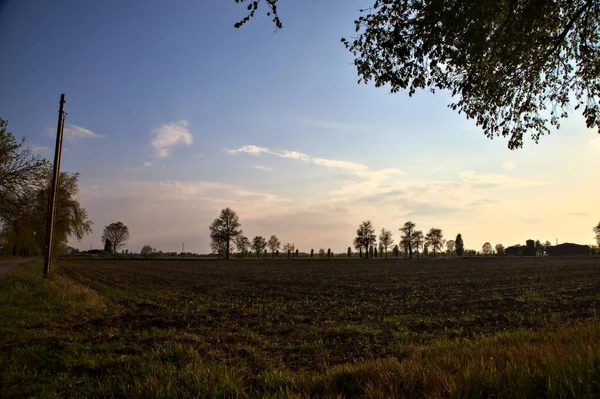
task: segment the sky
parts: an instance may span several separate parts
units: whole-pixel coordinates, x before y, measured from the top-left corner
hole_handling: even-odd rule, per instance
[[[230,0],[77,1],[8,0],[0,2],[0,117],[9,121],[9,130],[45,158],[52,159],[60,93],[66,93],[66,122],[61,170],[80,173],[80,201],[93,223],[93,233],[69,244],[80,249],[102,248],[102,228],[118,220],[128,225],[131,236],[126,248],[137,253],[145,243],[164,251],[176,251],[209,252],[209,225],[225,206],[237,211],[247,237],[277,235],[283,243],[291,242],[301,251],[324,248],[343,253],[352,243],[359,222],[369,219],[377,230],[390,229],[397,244],[400,227],[409,219],[425,232],[433,227],[442,229],[445,239],[453,239],[461,232],[466,247],[479,250],[484,243],[523,244],[527,238],[593,245],[593,228],[600,218],[600,136],[576,113],[537,145],[527,138],[523,149],[510,151],[504,138],[487,139],[476,124],[446,107],[452,101],[448,93],[394,93],[370,84],[359,84],[352,56],[339,41],[354,36],[354,21],[369,1],[335,0],[309,2],[282,1],[278,9],[285,28],[278,31],[263,12],[239,30],[232,26],[245,15],[245,6]]]

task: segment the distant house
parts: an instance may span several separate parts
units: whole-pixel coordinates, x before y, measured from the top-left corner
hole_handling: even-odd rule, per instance
[[[505,256],[523,256],[523,251],[525,247],[522,246],[518,244],[516,245],[505,248]]]
[[[549,256],[588,256],[590,253],[590,249],[588,245],[582,245],[570,243],[565,243],[553,246],[552,246],[547,249]]]
[[[535,242],[532,240],[527,240],[525,247],[519,244],[505,248],[505,256],[536,256],[537,252],[535,246]]]

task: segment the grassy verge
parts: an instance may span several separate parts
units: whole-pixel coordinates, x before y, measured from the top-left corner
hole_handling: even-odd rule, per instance
[[[203,350],[206,338],[181,328],[148,326],[146,330],[132,330],[117,320],[124,314],[118,308],[123,305],[57,273],[48,280],[41,278],[42,262],[35,261],[0,278],[0,378],[0,397],[97,396],[140,397],[321,397],[325,398],[352,397],[386,398],[393,397],[600,397],[600,323],[595,319],[583,324],[538,331],[522,330],[469,340],[440,340],[423,345],[408,344],[399,356],[336,365],[323,371],[286,369],[279,366],[266,371],[253,370],[243,359],[229,358],[222,353]],[[96,322],[107,318],[118,321],[104,324]]]

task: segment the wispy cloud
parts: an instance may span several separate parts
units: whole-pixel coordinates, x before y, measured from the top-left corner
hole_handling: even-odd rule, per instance
[[[255,169],[266,173],[270,173],[274,170],[272,168],[265,166],[261,165],[257,165],[252,167]]]
[[[499,174],[481,174],[471,170],[460,172],[460,177],[463,182],[467,184],[470,188],[477,189],[506,188],[511,188],[546,185],[548,183],[544,181],[538,181],[513,178]]]
[[[152,166],[152,162],[144,162],[143,166],[147,168],[148,167]]]
[[[32,151],[39,154],[50,150],[50,147],[46,146],[33,146],[32,148],[31,146],[31,151]]]
[[[303,119],[308,126],[316,128],[338,130],[360,130],[368,128],[364,125],[356,123],[340,122],[336,121],[315,119],[308,118]]]
[[[265,154],[277,156],[283,158],[297,160],[326,167],[337,168],[353,172],[358,172],[367,171],[370,169],[365,165],[347,161],[312,157],[306,154],[300,152],[287,150],[273,150],[266,147],[261,147],[253,145],[247,145],[240,148],[226,150],[226,152],[233,155],[243,153],[257,156]]]
[[[153,155],[158,158],[165,158],[169,157],[174,147],[180,145],[184,145],[188,146],[192,144],[193,138],[188,128],[189,124],[187,120],[182,120],[169,124],[164,124],[160,126],[152,132],[152,136],[151,143],[155,150]]]
[[[80,139],[91,139],[102,138],[106,136],[99,133],[96,133],[90,130],[80,126],[72,124],[64,126],[63,133],[63,138],[68,141],[74,141]],[[48,128],[43,134],[49,137],[56,137],[56,130],[53,128]]]

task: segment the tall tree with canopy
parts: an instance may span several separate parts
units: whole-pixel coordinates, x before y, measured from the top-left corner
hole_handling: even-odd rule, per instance
[[[372,7],[361,10],[361,15],[354,21],[357,37],[341,40],[353,56],[360,82],[374,82],[375,86],[389,88],[393,93],[406,89],[411,96],[419,89],[448,91],[454,98],[449,107],[474,120],[487,137],[507,136],[509,149],[521,148],[526,133],[537,143],[541,136],[548,133],[573,111],[580,110],[588,128],[600,129],[600,2],[596,0],[438,0],[434,1],[412,0],[375,0]],[[234,0],[238,3],[248,4],[249,15],[234,25],[239,28],[255,16],[261,0]],[[278,13],[278,0],[267,0],[267,14],[273,17],[276,28],[283,28]]]
[[[374,228],[371,221],[367,220],[362,222],[359,226],[356,233],[355,243],[360,245],[360,248],[365,248],[365,255],[368,260],[370,253],[372,256],[372,247],[376,241],[376,237]],[[371,247],[371,253],[369,251]]]
[[[213,221],[209,228],[211,241],[214,245],[223,251],[226,259],[229,259],[230,247],[233,240],[242,233],[241,226],[238,215],[233,210],[229,208],[222,209],[218,218]]]
[[[101,238],[103,242],[109,241],[112,245],[112,252],[114,257],[116,257],[118,253],[118,250],[124,246],[126,242],[130,239],[130,235],[128,227],[120,221],[118,222],[112,223],[105,227]]]

